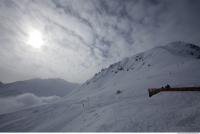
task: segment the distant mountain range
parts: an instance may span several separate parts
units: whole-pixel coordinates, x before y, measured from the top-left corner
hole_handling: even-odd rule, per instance
[[[55,95],[60,96],[64,96],[71,92],[74,88],[75,89],[79,87],[79,84],[71,83],[66,81],[62,79],[32,79],[30,80],[19,81],[15,82],[6,84],[0,83],[0,97],[13,96],[14,96],[25,93],[32,93],[38,96],[50,96]]]

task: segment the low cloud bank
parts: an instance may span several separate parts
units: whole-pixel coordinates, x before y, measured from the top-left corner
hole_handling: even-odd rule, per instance
[[[0,98],[0,114],[12,112],[25,108],[37,105],[49,103],[52,103],[59,100],[60,99],[62,99],[58,96],[55,96],[41,97],[34,95],[36,94],[28,93],[24,93],[26,94],[22,94],[17,96],[4,98]]]

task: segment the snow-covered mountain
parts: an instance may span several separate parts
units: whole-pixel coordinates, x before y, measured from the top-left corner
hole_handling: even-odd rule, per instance
[[[0,115],[0,131],[77,131],[124,131],[128,132],[133,131],[151,132],[160,131],[200,131],[199,121],[200,123],[200,92],[159,93],[151,98],[148,97],[147,88],[160,87],[169,84],[172,86],[200,86],[200,47],[189,43],[179,42],[174,42],[163,46],[157,47],[152,49],[125,59],[117,63],[111,65],[107,68],[103,69],[92,78],[86,82],[79,88],[73,91],[62,100],[58,102],[34,107],[11,113]]]
[[[60,96],[64,96],[71,92],[73,89],[78,88],[79,84],[76,84],[68,82],[62,79],[59,79],[53,78],[51,79],[34,79],[22,81],[19,81],[11,83],[6,84],[0,83],[0,97],[3,97],[14,96],[26,93],[32,93],[38,96],[50,96],[55,95]]]

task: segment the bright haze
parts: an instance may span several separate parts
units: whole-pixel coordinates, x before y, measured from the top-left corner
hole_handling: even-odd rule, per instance
[[[200,44],[200,20],[199,16],[200,10],[200,0],[12,0],[0,0],[0,81],[7,82],[29,79],[37,77],[44,78],[59,77],[68,81],[81,83],[92,77],[97,72],[102,68],[107,66],[126,57],[159,45],[164,45],[170,42],[179,40],[196,44]]]

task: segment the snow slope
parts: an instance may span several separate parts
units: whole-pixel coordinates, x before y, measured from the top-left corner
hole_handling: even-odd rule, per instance
[[[71,92],[74,89],[79,87],[79,84],[76,84],[68,82],[62,79],[30,79],[32,80],[19,81],[11,83],[5,84],[1,84],[0,89],[0,97],[3,97],[14,96],[26,93],[30,93],[34,94],[38,96],[50,96],[55,95],[60,96],[64,96]]]
[[[200,86],[200,48],[192,44],[181,42],[174,42],[163,46],[157,47],[147,51],[125,59],[117,63],[111,65],[107,68],[98,73],[91,79],[86,82],[79,88],[73,91],[62,100],[58,102],[44,105],[37,106],[12,113],[0,115],[0,131],[7,131],[11,132],[18,131],[44,131],[48,132],[53,131],[76,131],[80,132],[84,131],[88,132],[93,131],[98,131],[145,132],[151,132],[196,131],[200,131],[199,121],[200,123],[200,93],[198,92],[160,93],[149,99],[147,89],[151,87],[160,87],[169,84],[172,86]],[[121,90],[121,94],[116,94],[117,90]]]

